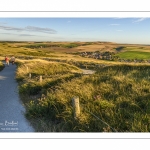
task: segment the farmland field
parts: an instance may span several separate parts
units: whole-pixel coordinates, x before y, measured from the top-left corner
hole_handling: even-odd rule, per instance
[[[36,132],[150,132],[150,61],[150,46],[146,45],[137,45],[121,44],[106,42],[76,42],[72,43],[66,42],[45,42],[41,43],[31,42],[0,42],[0,60],[3,60],[5,55],[15,55],[17,67],[16,76],[16,80],[18,81],[20,97],[26,108],[26,116],[30,121],[36,130]],[[72,97],[78,97],[80,101],[80,106],[81,112],[79,118],[75,119],[74,116],[74,110],[72,104]],[[81,69],[91,69],[95,71],[95,74],[84,75]],[[134,62],[130,61],[123,62],[119,59],[129,59],[146,60],[144,61]],[[42,76],[42,82],[38,79]],[[28,76],[30,72],[31,77]]]
[[[146,51],[148,52],[142,51],[127,51],[120,53],[117,55],[121,58],[132,59],[148,59],[146,60],[150,59],[150,52]]]

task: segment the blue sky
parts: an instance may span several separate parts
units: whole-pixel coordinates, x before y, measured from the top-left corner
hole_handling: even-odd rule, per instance
[[[0,18],[0,40],[13,41],[106,41],[120,43],[143,44],[150,44],[150,18],[89,18],[84,18]]]

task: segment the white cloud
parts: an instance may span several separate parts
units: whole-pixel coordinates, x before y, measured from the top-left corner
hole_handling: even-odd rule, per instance
[[[26,34],[20,34],[8,33],[0,33],[1,34],[10,35],[23,36],[36,36],[38,35]],[[44,37],[40,35],[39,35],[37,36]]]
[[[111,18],[115,20],[116,19],[128,19],[130,17],[113,17],[115,18]]]
[[[48,28],[44,28],[32,26],[29,26],[25,27],[25,30],[30,31],[40,32],[52,34],[55,34],[57,32],[55,30]]]
[[[0,29],[2,30],[11,31],[23,32],[21,31],[35,32],[41,32],[50,34],[54,34],[58,32],[54,30],[49,28],[44,28],[32,26],[28,26],[24,28],[14,27],[10,26],[0,25]]]
[[[67,23],[71,23],[70,19],[68,22],[67,20]]]
[[[133,21],[133,23],[136,23],[144,21],[146,18],[140,18],[138,19]]]

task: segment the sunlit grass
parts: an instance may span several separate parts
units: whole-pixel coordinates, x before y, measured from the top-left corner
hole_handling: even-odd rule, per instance
[[[150,82],[149,73],[150,75],[150,67],[145,65],[141,66],[135,65],[129,65],[115,65],[97,69],[97,73],[93,75],[79,76],[68,79],[69,78],[64,78],[61,82],[57,82],[57,84],[51,84],[54,79],[51,79],[50,86],[45,86],[45,81],[42,86],[45,90],[43,92],[44,96],[36,99],[30,99],[29,103],[26,104],[27,108],[27,116],[36,127],[37,131],[54,132],[112,132],[116,131],[121,132],[149,132],[150,128],[149,123],[150,119],[149,115],[150,101],[149,88]],[[74,120],[72,104],[71,99],[76,96],[80,98],[81,114],[78,120]],[[36,117],[39,120],[38,127],[35,125],[35,121]],[[96,118],[92,114],[93,114],[102,120],[102,122]],[[103,123],[106,122],[109,126]],[[27,88],[23,90],[28,91]],[[63,73],[67,75],[69,73]],[[35,86],[35,90],[38,86]],[[43,70],[45,70],[43,66]]]
[[[4,60],[4,56],[7,55],[11,56],[12,54],[16,56],[17,69],[16,74],[16,78],[19,84],[19,90],[20,96],[26,108],[26,115],[33,125],[37,132],[112,132],[116,131],[121,132],[150,132],[150,81],[150,63],[130,63],[102,60],[98,60],[90,58],[84,58],[74,54],[64,53],[39,49],[31,49],[22,46],[27,43],[0,43],[0,60]],[[80,101],[81,115],[76,121],[73,116],[72,97],[79,97]],[[137,53],[140,59],[144,59],[145,56],[149,56],[149,53],[132,51],[128,52],[129,55],[123,51],[117,54],[128,59],[134,58]],[[96,70],[96,74],[90,75],[83,75],[79,68],[84,68]],[[85,46],[88,48],[94,48],[94,46]],[[39,79],[42,74],[42,83]],[[31,72],[31,78],[28,76]],[[21,58],[18,56],[25,56]],[[34,56],[32,59],[29,57]],[[90,49],[86,50],[90,52]],[[0,66],[2,66],[1,61]],[[134,50],[136,50],[135,46]]]

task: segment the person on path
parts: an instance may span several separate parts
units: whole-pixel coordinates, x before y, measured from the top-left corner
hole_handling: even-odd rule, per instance
[[[9,59],[6,55],[5,57],[5,61],[7,66],[9,66]]]
[[[12,65],[14,65],[15,61],[15,57],[13,56],[12,55],[11,60]]]

